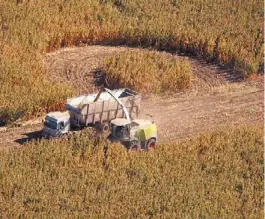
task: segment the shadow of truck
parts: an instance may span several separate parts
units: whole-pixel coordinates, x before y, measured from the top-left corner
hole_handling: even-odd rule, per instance
[[[42,137],[41,133],[43,132],[41,131],[34,131],[32,132],[24,133],[24,135],[28,136],[23,138],[17,139],[14,141],[22,145],[29,142],[36,140],[40,140]]]

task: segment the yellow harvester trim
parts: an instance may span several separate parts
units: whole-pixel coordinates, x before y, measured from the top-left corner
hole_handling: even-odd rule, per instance
[[[137,131],[136,134],[138,138],[140,141],[144,141],[149,139],[154,136],[154,135],[157,131],[157,129],[156,125],[152,124],[149,125]]]

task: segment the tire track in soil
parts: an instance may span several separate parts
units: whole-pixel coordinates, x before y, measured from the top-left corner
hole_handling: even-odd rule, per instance
[[[192,86],[189,91],[174,94],[154,95],[144,96],[142,100],[140,118],[146,118],[150,119],[149,114],[158,126],[159,142],[169,142],[197,135],[202,132],[213,131],[221,127],[232,126],[236,126],[248,124],[263,124],[263,113],[264,109],[263,100],[264,87],[262,78],[257,81],[243,81],[232,73],[212,64],[208,64],[202,60],[196,59],[189,57],[177,56],[163,52],[166,57],[173,58],[185,59],[190,62],[193,72]],[[70,48],[62,49],[46,55],[44,62],[51,75],[51,80],[70,83],[76,90],[78,94],[84,94],[97,91],[95,84],[95,74],[102,65],[105,58],[118,52],[129,50],[139,50],[134,48],[97,46],[86,46],[88,47]],[[0,147],[19,146],[28,140],[37,137],[43,125],[39,124],[28,124],[27,126],[14,128],[9,128],[5,131],[0,133]]]
[[[213,131],[219,128],[224,128],[229,126],[252,125],[258,124],[259,125],[263,124],[263,90],[251,87],[244,87],[244,90],[240,90],[224,93],[216,93],[212,92],[208,93],[191,94],[184,94],[174,97],[170,97],[166,96],[162,101],[160,97],[156,97],[152,102],[151,100],[143,101],[141,114],[143,118],[147,118],[147,114],[154,116],[151,118],[157,123],[159,137],[161,142],[169,142],[193,136],[203,132]]]

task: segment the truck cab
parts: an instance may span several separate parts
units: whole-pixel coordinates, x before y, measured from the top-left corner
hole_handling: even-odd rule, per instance
[[[137,119],[130,121],[124,118],[116,118],[118,119],[111,120],[110,123],[110,129],[111,133],[110,135],[110,139],[119,141],[123,143],[128,149],[137,150],[149,150],[154,148],[157,138],[157,128],[154,122],[152,121],[147,120]]]
[[[49,136],[54,137],[58,137],[63,135],[69,132],[70,130],[70,116],[68,112],[51,112],[45,116],[44,123],[43,132],[42,132],[44,137],[48,137]]]

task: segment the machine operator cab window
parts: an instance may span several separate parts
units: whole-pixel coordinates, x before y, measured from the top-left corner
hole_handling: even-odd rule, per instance
[[[131,121],[126,120],[128,119],[122,118],[117,118],[113,120],[112,119],[111,124],[112,136],[116,138],[125,140],[129,140],[130,136],[130,132],[131,132],[132,125]],[[135,125],[134,123],[133,125]]]
[[[122,132],[123,130],[123,134],[125,138],[129,138],[130,136],[130,124],[128,124],[124,126]]]
[[[65,127],[64,121],[56,122],[53,120],[47,117],[46,116],[44,123],[45,126],[51,129],[63,130]]]
[[[44,125],[49,128],[52,129],[57,129],[57,123],[49,118],[50,117],[46,117],[44,121]]]
[[[63,121],[61,122],[59,122],[58,125],[59,130],[63,130],[65,126]]]
[[[139,124],[135,122],[127,123],[126,125],[126,122],[123,124],[120,123],[112,124],[112,135],[117,138],[127,140],[125,139],[129,140],[130,136],[131,129],[135,127],[139,126]]]
[[[130,134],[130,126],[128,123],[127,125],[121,126],[115,126],[114,124],[113,129],[114,133],[113,133],[115,137],[120,138],[129,138]]]

